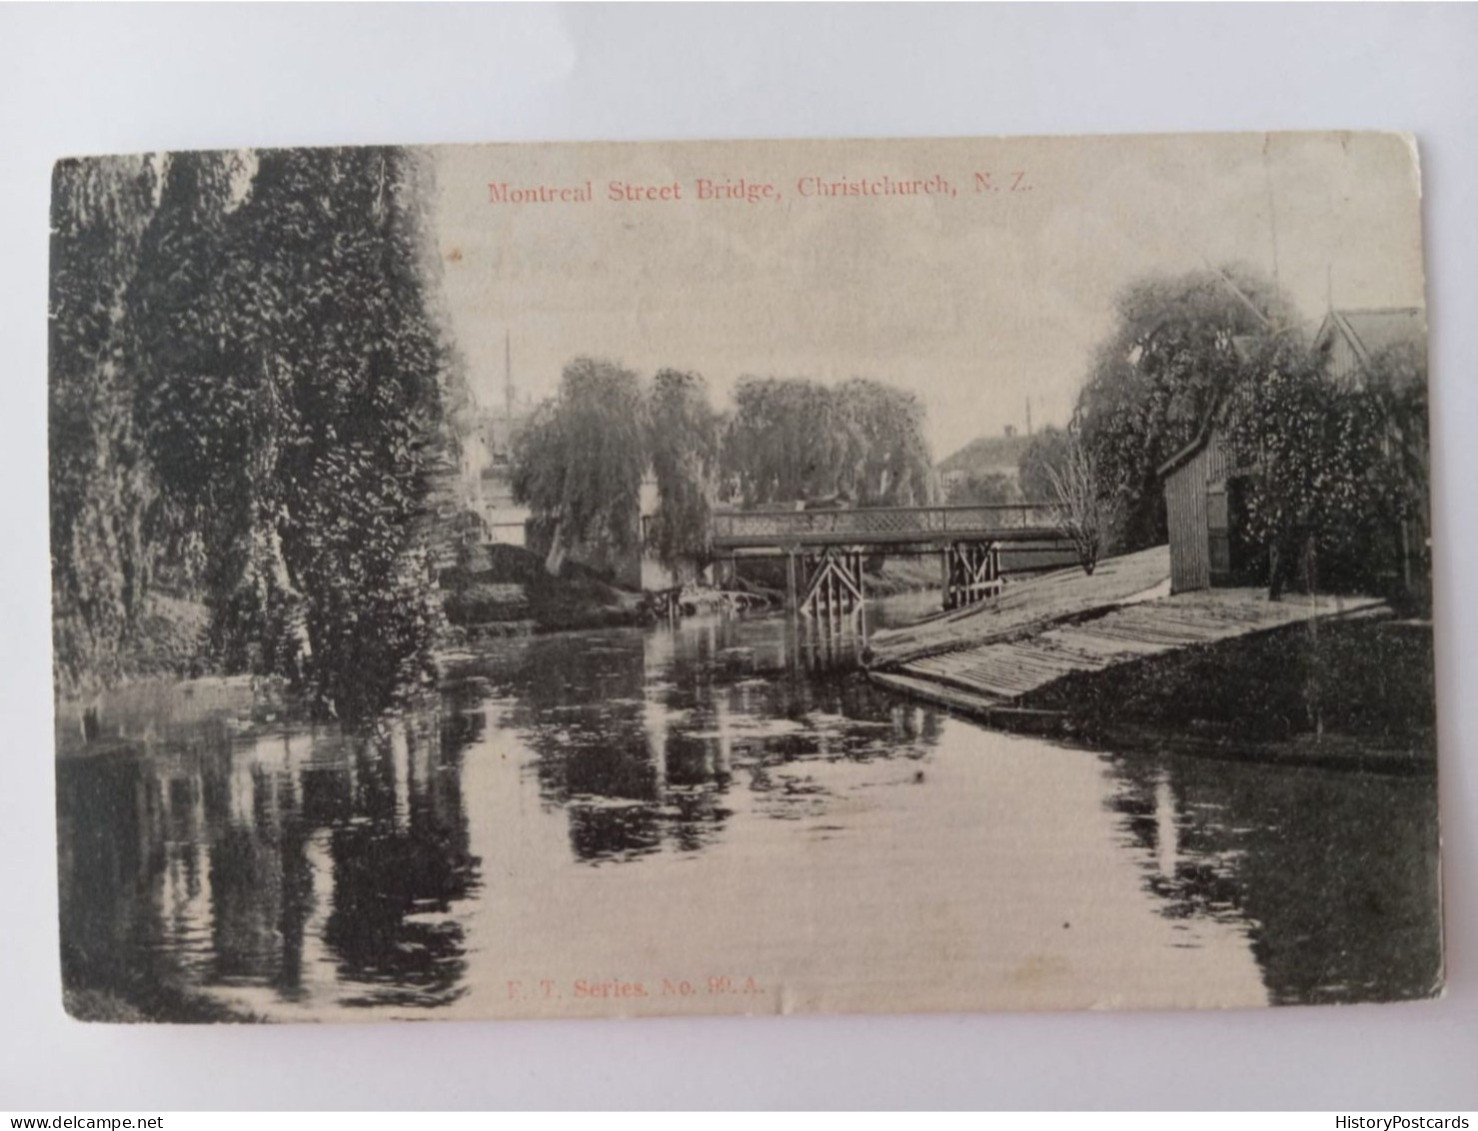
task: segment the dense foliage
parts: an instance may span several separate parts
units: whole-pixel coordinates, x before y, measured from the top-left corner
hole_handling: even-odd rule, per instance
[[[428,677],[438,610],[430,560],[427,503],[433,475],[451,442],[442,396],[451,375],[431,300],[425,227],[426,167],[408,150],[366,148],[171,155],[159,165],[106,159],[59,164],[54,201],[52,327],[53,560],[58,687],[80,689],[118,675],[118,654],[150,583],[198,596],[208,604],[213,658],[226,670],[289,674],[326,709],[365,714]]]
[[[1049,425],[1033,435],[1027,449],[1023,452],[1018,465],[1018,485],[1023,499],[1028,502],[1049,502],[1055,499],[1053,473],[1065,467],[1068,456],[1069,433],[1065,430]]]
[[[1298,339],[1283,337],[1263,341],[1247,363],[1226,415],[1227,439],[1237,461],[1247,469],[1240,529],[1259,559],[1266,562],[1270,589],[1275,596],[1288,583],[1381,592],[1404,566],[1412,547],[1402,545],[1427,498],[1425,362],[1400,346],[1380,360],[1363,383],[1344,387],[1330,380],[1318,358]]]
[[[641,486],[647,468],[649,445],[647,396],[638,374],[607,361],[580,358],[565,366],[558,395],[542,404],[514,442],[512,487],[515,498],[529,506],[537,518],[548,524],[551,562],[557,565],[570,545],[594,542],[618,551],[635,545],[641,536],[637,523]]]
[[[968,473],[948,483],[945,489],[945,503],[952,505],[1000,505],[1017,501],[1018,496],[1015,485],[1009,476],[998,472]]]
[[[1113,517],[1109,552],[1123,552],[1162,542],[1167,534],[1160,465],[1208,426],[1222,432],[1235,472],[1233,523],[1240,553],[1275,595],[1287,584],[1419,595],[1426,571],[1427,445],[1426,367],[1424,350],[1416,343],[1398,344],[1362,364],[1359,378],[1340,382],[1328,370],[1328,363],[1301,334],[1297,314],[1270,281],[1230,268],[1138,282],[1122,294],[1116,332],[1100,349],[1080,395],[1070,433],[1042,432],[1020,462],[1022,490],[1028,498],[1041,497],[1070,470],[1071,436],[1080,438],[1103,511]]]
[[[925,411],[915,396],[876,381],[855,379],[834,387],[803,379],[742,379],[737,390],[733,415],[727,419],[712,408],[706,383],[699,374],[664,368],[649,382],[611,362],[580,358],[566,367],[557,396],[541,404],[515,440],[513,486],[515,497],[530,507],[554,569],[571,546],[596,544],[620,552],[639,538],[670,568],[680,571],[708,562],[709,516],[719,499],[751,506],[840,497],[858,505],[906,505],[933,499],[934,474],[923,432]],[[637,526],[642,484],[649,472],[656,492],[656,507],[644,537]]]
[[[1079,397],[1075,420],[1118,518],[1112,546],[1116,552],[1131,551],[1164,542],[1167,534],[1158,467],[1196,435],[1219,393],[1238,379],[1244,342],[1296,324],[1296,314],[1270,283],[1243,269],[1194,271],[1177,277],[1145,279],[1126,288],[1117,302],[1118,323],[1111,337],[1100,347]]]
[[[914,395],[878,381],[857,378],[831,387],[806,379],[746,378],[740,382],[724,449],[724,467],[734,493],[743,504],[752,506],[842,495],[859,506],[907,505],[932,501],[935,493],[931,459],[924,433],[924,407]]]
[[[721,429],[721,417],[712,409],[702,376],[665,368],[656,374],[650,396],[650,444],[652,471],[657,492],[657,508],[646,540],[663,564],[677,571],[686,560],[702,565],[709,560],[709,519],[718,487]]]
[[[118,677],[130,630],[142,612],[154,565],[145,526],[155,493],[132,412],[133,389],[129,323],[124,302],[153,205],[159,170],[149,159],[122,158],[105,162],[63,161],[56,166],[53,181],[49,339],[50,372],[49,451],[50,455],[54,665],[58,686],[71,688],[97,684]]]

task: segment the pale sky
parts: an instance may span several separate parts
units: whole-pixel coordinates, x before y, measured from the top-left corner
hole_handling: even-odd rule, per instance
[[[1066,421],[1096,344],[1111,332],[1115,292],[1138,277],[1239,260],[1273,275],[1308,319],[1318,321],[1331,297],[1338,307],[1409,306],[1423,303],[1418,178],[1407,142],[1392,134],[1242,134],[1124,138],[571,144],[445,147],[435,151],[438,193],[433,212],[452,324],[482,403],[502,403],[505,331],[510,337],[514,380],[521,396],[540,398],[555,391],[563,364],[580,354],[610,358],[648,375],[667,366],[701,371],[722,406],[740,375],[880,378],[913,391],[926,403],[933,455],[942,458],[977,436],[1024,424],[1028,397],[1035,425]],[[934,181],[933,195],[803,196],[816,182]],[[516,188],[583,189],[590,182],[592,201],[490,203],[490,182]],[[757,201],[695,199],[697,180],[770,183],[779,198]],[[610,200],[611,182],[680,187],[679,200]],[[986,172],[994,189],[976,190]]]

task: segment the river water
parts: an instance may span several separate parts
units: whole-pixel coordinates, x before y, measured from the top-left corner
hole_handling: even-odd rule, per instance
[[[1429,779],[1089,751],[988,729],[876,689],[854,671],[856,633],[816,639],[779,616],[493,641],[456,663],[439,705],[361,735],[182,703],[178,689],[102,723],[125,738],[71,750],[58,761],[63,972],[69,982],[146,1000],[161,986],[201,993],[234,1009],[278,1020],[729,1011],[1232,1005],[1412,997],[1428,991],[1438,974],[1435,782]],[[874,607],[884,622],[919,615],[930,598],[904,596]]]

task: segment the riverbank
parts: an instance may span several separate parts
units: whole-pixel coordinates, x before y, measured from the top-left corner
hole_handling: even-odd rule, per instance
[[[1168,584],[1134,591],[1159,572],[1161,550],[1105,562],[1093,579],[1069,571],[1021,584],[996,603],[878,636],[868,665],[873,682],[1006,729],[1026,731],[1116,750],[1176,751],[1200,756],[1402,772],[1430,772],[1435,763],[1434,677],[1431,626],[1396,620],[1379,600],[1369,597],[1291,594],[1275,603],[1258,590],[1215,589],[1168,596]]]
[[[548,573],[540,556],[510,544],[473,548],[464,564],[442,571],[439,578],[445,613],[450,624],[470,637],[526,634],[590,628],[620,627],[645,623],[651,618],[641,594],[617,588],[589,569],[567,561],[557,577]]]
[[[1295,624],[1270,632],[1154,656],[1098,672],[1072,674],[1020,698],[1021,708],[1055,714],[1065,729],[1095,745],[1141,749],[1171,749],[1200,755],[1394,772],[1433,772],[1436,759],[1435,679],[1432,626],[1382,615]]]
[[[541,558],[519,547],[496,545],[474,549],[467,563],[442,572],[439,579],[448,621],[470,640],[476,638],[645,625],[657,620],[659,604],[650,594],[617,588],[591,569],[567,561],[558,576],[549,575]],[[865,577],[869,597],[883,597],[938,587],[937,566],[912,559],[887,559]],[[731,587],[753,601],[779,608],[785,602],[783,573],[777,565],[773,577],[751,565],[752,576],[737,577]]]
[[[1431,774],[1436,764],[1432,627],[1382,616],[1326,623],[1313,634],[1303,624],[1158,655],[1097,671],[1072,673],[1011,701],[931,680],[880,672],[871,673],[873,682],[996,727],[1123,753],[1172,753],[1206,758],[1402,774]]]

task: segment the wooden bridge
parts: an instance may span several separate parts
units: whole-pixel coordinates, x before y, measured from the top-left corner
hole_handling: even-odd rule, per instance
[[[1058,522],[1055,508],[1045,504],[1003,504],[999,505],[898,507],[815,510],[761,510],[716,512],[712,518],[712,546],[717,557],[731,572],[737,559],[747,557],[783,557],[787,564],[787,607],[808,615],[831,618],[858,610],[864,601],[863,561],[869,554],[939,556],[944,608],[951,609],[997,596],[1002,588],[1004,553],[1010,572],[1053,568],[1073,561],[1070,545]]]

